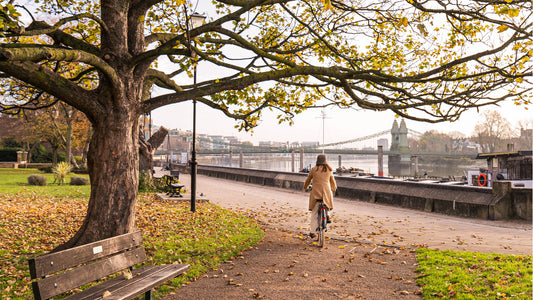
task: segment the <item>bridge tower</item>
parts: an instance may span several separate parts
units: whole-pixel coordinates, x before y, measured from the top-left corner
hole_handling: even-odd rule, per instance
[[[393,123],[391,131],[391,144],[390,151],[394,152],[389,155],[388,163],[389,171],[389,175],[396,176],[410,176],[410,168],[411,162],[410,151],[408,143],[407,136],[408,130],[405,122],[402,118],[399,127],[396,119]]]
[[[401,152],[408,152],[410,151],[408,143],[407,138],[408,129],[407,129],[405,121],[402,119],[402,120],[399,127],[397,121],[398,120],[394,120],[393,125],[391,131],[391,144],[390,151]]]

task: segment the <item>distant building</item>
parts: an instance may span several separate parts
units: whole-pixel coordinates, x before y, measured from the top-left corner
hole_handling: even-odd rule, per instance
[[[258,146],[260,147],[267,148],[272,147],[272,141],[259,141]]]
[[[4,114],[0,114],[0,140],[7,139],[14,139],[19,138],[23,135],[25,124],[24,120],[10,115]]]
[[[300,142],[293,142],[290,144],[290,148],[293,149],[297,149],[301,147],[301,146]]]
[[[320,143],[321,142],[315,141],[316,142],[307,141],[303,141],[305,142],[301,142],[301,146],[304,147],[319,147]]]
[[[520,132],[521,130],[520,138],[527,139],[531,140],[533,136],[533,129],[522,129],[521,127]]]
[[[210,135],[209,137],[211,138],[212,142],[213,145],[212,150],[229,150],[230,148],[230,143],[225,136],[215,135]]]
[[[189,151],[190,145],[190,141],[189,137],[191,136],[190,132],[181,131],[179,130],[173,129],[169,131],[167,137],[157,150],[163,151],[184,152]]]

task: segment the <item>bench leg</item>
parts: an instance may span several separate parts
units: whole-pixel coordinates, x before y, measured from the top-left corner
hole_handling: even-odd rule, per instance
[[[150,290],[146,292],[145,295],[145,300],[152,300],[152,290]]]

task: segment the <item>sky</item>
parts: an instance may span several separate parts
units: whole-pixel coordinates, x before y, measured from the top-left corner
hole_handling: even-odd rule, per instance
[[[219,112],[201,104],[197,104],[197,134],[236,136],[242,141],[250,141],[257,145],[259,141],[299,142],[308,141],[317,141],[322,143],[324,126],[324,143],[330,143],[348,140],[369,135],[390,129],[395,119],[395,114],[389,111],[377,112],[363,110],[330,108],[326,109],[326,118],[323,123],[320,109],[311,109],[304,112],[294,118],[294,124],[291,126],[286,123],[278,124],[274,113],[265,112],[259,126],[254,129],[253,133],[247,132],[240,132],[233,127],[238,123]],[[472,135],[475,125],[482,120],[481,113],[485,110],[496,110],[511,123],[513,128],[518,127],[518,121],[525,120],[533,121],[533,106],[527,110],[522,106],[517,106],[512,103],[505,103],[500,106],[489,106],[479,110],[471,110],[464,113],[458,121],[432,124],[405,119],[408,128],[422,133],[429,130],[436,130],[443,133],[458,131],[468,136]],[[163,126],[170,129],[192,130],[192,102],[174,104],[152,111],[152,118],[154,125]]]

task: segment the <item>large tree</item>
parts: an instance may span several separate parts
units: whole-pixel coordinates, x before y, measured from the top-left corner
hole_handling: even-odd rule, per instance
[[[0,69],[5,96],[2,107],[6,111],[26,107],[36,108],[50,104],[40,101],[51,97],[18,98],[8,92],[14,85],[27,84],[72,106],[86,114],[94,129],[88,157],[91,191],[86,217],[81,228],[65,247],[128,232],[134,229],[139,163],[138,132],[140,115],[168,104],[196,100],[238,120],[238,127],[247,129],[257,125],[263,108],[279,110],[279,119],[290,123],[293,115],[313,106],[335,105],[343,107],[355,106],[375,110],[391,110],[406,118],[430,122],[455,121],[464,110],[505,101],[529,103],[531,86],[532,4],[530,0],[475,1],[363,0],[358,1],[314,0],[214,0],[208,8],[209,17],[202,26],[193,29],[188,22],[193,7],[183,0],[102,0],[98,3],[87,1],[36,1],[29,6],[23,1],[10,0],[0,8]],[[193,66],[198,63],[211,65],[214,76],[192,84]],[[154,84],[167,91],[157,96],[148,97]]]
[[[506,144],[511,138],[513,134],[513,130],[510,123],[507,119],[500,115],[500,113],[494,110],[484,111],[481,118],[477,123],[474,129],[474,137],[477,142],[481,146],[482,152],[506,151]]]

